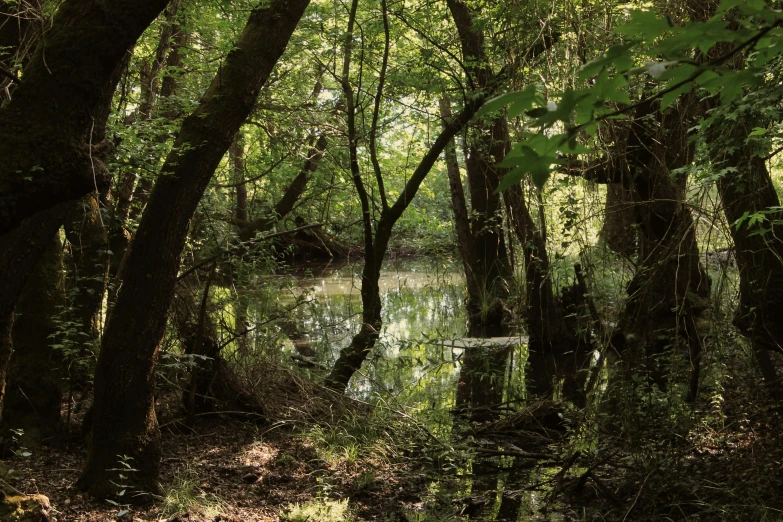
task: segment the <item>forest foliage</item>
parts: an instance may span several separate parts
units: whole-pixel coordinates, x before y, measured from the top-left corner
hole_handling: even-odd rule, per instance
[[[557,518],[592,519],[775,520],[783,504],[765,495],[782,484],[773,469],[748,480],[752,467],[777,461],[783,343],[783,206],[780,202],[783,12],[778,2],[761,0],[644,1],[324,0],[153,1],[0,0],[0,395],[4,446],[12,460],[36,457],[58,443],[86,451],[70,481],[120,517],[153,498],[151,517],[177,517],[206,498],[199,473],[185,468],[172,479],[162,462],[173,443],[186,445],[216,418],[242,418],[240,433],[269,428],[253,444],[276,456],[237,480],[236,491],[265,477],[299,476],[313,491],[289,490],[290,503],[259,492],[265,515],[249,514],[217,496],[201,503],[202,516],[281,517],[290,520],[379,519],[382,512],[408,520]],[[410,279],[388,280],[400,258],[411,262]],[[31,511],[48,512],[47,500],[21,495]],[[359,291],[332,297],[327,286],[346,282]],[[410,498],[387,487],[410,479]],[[298,458],[298,451],[317,453],[310,463]]]

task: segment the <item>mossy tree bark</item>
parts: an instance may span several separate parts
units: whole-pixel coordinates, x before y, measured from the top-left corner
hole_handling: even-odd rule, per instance
[[[504,158],[509,146],[508,129],[504,118],[497,118],[488,124],[478,123],[471,125],[466,140],[465,163],[467,174],[471,213],[472,254],[469,261],[470,278],[477,284],[472,285],[473,291],[468,297],[468,307],[471,336],[497,336],[503,334],[504,302],[508,296],[508,281],[512,275],[504,238],[502,223],[502,200],[497,188],[504,173],[493,166]],[[449,0],[447,4],[458,32],[470,92],[465,95],[469,97],[484,92],[499,80],[488,63],[484,42],[484,33],[474,25],[474,13],[466,3],[458,0]]]
[[[507,280],[511,277],[510,264],[503,236],[502,217],[502,200],[496,190],[505,171],[494,166],[506,156],[510,141],[507,121],[501,117],[487,124],[476,124],[473,136],[468,136],[466,162],[472,217],[470,227],[473,238],[472,253],[468,258],[463,253],[463,263],[471,265],[465,272],[475,283],[469,289],[468,309],[471,336],[495,336],[504,334],[504,302],[508,296]],[[575,336],[564,327],[561,311],[555,300],[549,269],[545,237],[536,224],[525,201],[521,186],[515,186],[506,191],[504,198],[511,225],[524,250],[527,302],[525,320],[530,336],[530,381],[537,395],[551,395],[554,375],[566,372],[561,355],[566,351],[574,352]],[[483,34],[474,24],[474,12],[465,2],[449,0],[448,5],[458,31],[469,84],[474,92],[485,90],[497,78],[488,66]],[[468,390],[475,389],[477,396],[483,396],[482,385],[474,381],[486,378],[485,366],[502,373],[508,350],[493,354],[488,364],[480,362],[485,353],[465,353],[466,368],[459,385]],[[547,50],[552,42],[544,40],[530,47],[525,54],[534,56]],[[452,182],[452,200],[456,190],[456,180]],[[467,241],[460,241],[466,245],[460,250],[468,250]],[[472,367],[480,369],[472,373]]]
[[[171,101],[176,94],[182,63],[182,49],[186,44],[188,36],[178,21],[178,16],[181,0],[175,0],[169,4],[165,12],[165,21],[162,25],[154,56],[145,67],[145,72],[141,87],[142,102],[135,120],[137,124],[148,124],[150,119],[157,113],[160,117],[170,123],[174,123],[178,115],[176,102]],[[128,228],[129,221],[138,219],[147,201],[153,185],[153,177],[140,175],[141,168],[132,167],[130,171],[121,176],[112,192],[115,201],[114,210],[110,223],[109,246],[112,253],[110,271],[111,276],[110,287],[117,288],[122,280],[121,272],[131,240],[131,234]],[[157,147],[169,137],[161,133],[150,140],[152,147]],[[108,305],[109,311],[113,307],[116,293],[110,293]],[[159,77],[163,71],[168,71],[161,82]]]
[[[76,204],[73,212],[65,224],[66,237],[71,246],[73,266],[71,274],[75,292],[72,302],[72,314],[82,333],[85,334],[83,354],[92,349],[97,349],[101,328],[101,312],[109,274],[109,254],[108,235],[101,213],[101,205],[96,194],[89,194]]]
[[[12,100],[0,110],[0,193],[0,234],[7,233],[24,219],[61,202],[77,199],[95,189],[95,183],[104,184],[108,181],[108,174],[100,161],[96,162],[89,144],[98,145],[91,140],[98,108],[113,94],[113,74],[117,65],[144,30],[166,5],[167,0],[120,0],[113,2],[71,0],[62,3],[57,10],[51,27],[26,66],[20,84],[14,91]]]
[[[668,381],[667,362],[672,347],[684,342],[685,352],[690,354],[692,369],[689,397],[694,398],[697,390],[702,343],[702,323],[709,317],[711,281],[700,263],[693,219],[683,200],[683,185],[673,179],[672,170],[689,165],[693,158],[693,147],[686,136],[689,123],[694,121],[696,105],[692,96],[686,96],[665,111],[660,111],[653,102],[641,106],[632,124],[628,144],[628,161],[634,194],[636,222],[639,236],[639,261],[636,273],[627,288],[628,298],[613,342],[632,370],[637,370],[640,362],[646,367],[650,377],[661,386]]]
[[[10,329],[14,307],[38,260],[54,235],[70,213],[72,206],[69,202],[105,185],[109,178],[101,160],[110,146],[102,141],[104,124],[117,79],[118,65],[143,31],[164,7],[167,0],[120,0],[112,3],[67,1],[60,5],[45,39],[39,45],[24,67],[23,79],[13,93],[12,100],[0,109],[0,215],[0,319],[0,368],[6,369],[12,350]],[[0,391],[5,389],[4,378],[0,384]]]
[[[43,253],[72,208],[72,203],[63,203],[25,220],[11,232],[0,237],[0,266],[7,267],[6,271],[0,273],[0,288],[4,289],[0,294],[0,412],[6,388],[7,369],[13,351],[12,334],[12,327],[14,323],[14,308]]]
[[[604,217],[604,221],[599,235],[601,239],[613,252],[626,256],[632,256],[636,248],[636,243],[633,213],[633,191],[628,185],[622,183],[607,183]]]
[[[28,282],[16,307],[13,334],[14,351],[11,359],[3,415],[4,427],[24,430],[24,443],[29,446],[37,444],[56,433],[60,427],[63,384],[62,377],[62,351],[53,349],[52,345],[62,340],[54,337],[58,329],[57,318],[62,316],[65,301],[63,279],[62,242],[54,235]]]
[[[783,352],[783,256],[783,245],[779,239],[783,233],[783,213],[780,209],[780,200],[773,184],[765,159],[768,151],[748,137],[753,128],[763,126],[765,118],[755,113],[751,105],[733,106],[727,110],[740,112],[730,119],[720,114],[708,129],[706,142],[714,169],[724,172],[717,183],[726,220],[730,225],[740,279],[740,300],[734,321],[739,330],[750,339],[764,379],[778,395],[783,395],[775,367],[770,358],[770,351]],[[744,223],[737,225],[747,214],[765,213],[765,220],[755,225]]]
[[[173,149],[165,161],[141,220],[125,269],[124,281],[106,328],[96,370],[92,436],[86,466],[78,482],[78,487],[101,499],[116,495],[116,472],[108,471],[117,465],[117,455],[127,455],[138,471],[131,473],[126,481],[136,492],[157,491],[160,466],[160,439],[154,407],[154,374],[159,344],[166,324],[166,313],[174,291],[181,256],[191,219],[200,199],[220,161],[227,151],[240,127],[252,110],[259,92],[285,48],[310,0],[274,0],[252,11],[243,32],[194,112],[184,120]]]

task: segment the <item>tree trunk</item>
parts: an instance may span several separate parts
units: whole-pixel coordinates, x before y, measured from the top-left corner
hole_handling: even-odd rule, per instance
[[[60,427],[63,384],[62,375],[63,351],[51,348],[54,343],[65,343],[69,341],[55,336],[59,326],[57,318],[62,316],[64,301],[62,246],[60,239],[55,236],[50,242],[20,298],[16,307],[12,338],[14,350],[11,360],[3,414],[3,425],[8,428],[24,430],[23,444],[32,446],[55,434]],[[72,348],[66,345],[62,348],[67,352]]]
[[[503,334],[504,302],[508,295],[507,280],[512,276],[503,233],[501,199],[497,189],[503,173],[493,166],[505,157],[509,144],[508,128],[504,119],[498,118],[488,124],[476,123],[466,139],[466,165],[471,208],[472,256],[462,262],[472,265],[469,269],[477,284],[468,297],[468,307],[471,335],[482,336],[495,336]],[[496,80],[487,62],[483,33],[474,26],[473,11],[460,0],[448,0],[447,4],[456,25],[468,76],[467,80],[474,94],[484,91]]]
[[[634,223],[633,200],[633,190],[622,183],[607,183],[604,220],[600,233],[600,238],[613,252],[626,256],[631,256],[635,252],[636,246]]]
[[[245,29],[193,114],[185,119],[172,151],[167,158],[143,215],[126,265],[124,281],[105,332],[96,370],[92,436],[87,462],[77,486],[100,498],[116,496],[116,473],[117,455],[126,455],[136,470],[125,481],[136,491],[159,491],[160,439],[154,407],[154,375],[159,343],[164,331],[168,306],[172,297],[190,220],[209,181],[242,124],[252,110],[259,92],[285,48],[309,0],[274,0],[252,12]]]
[[[0,273],[0,286],[3,290],[0,294],[0,409],[6,386],[7,367],[13,351],[12,332],[14,309],[25,286],[50,242],[72,208],[72,203],[63,203],[33,217],[25,219],[15,230],[0,237],[0,266],[6,267],[6,271]]]
[[[717,184],[724,212],[734,242],[736,260],[740,278],[740,300],[734,321],[739,330],[750,339],[764,378],[778,394],[782,394],[776,370],[769,357],[768,351],[783,351],[783,257],[783,247],[779,239],[783,233],[783,212],[779,210],[780,202],[764,158],[767,152],[748,139],[749,133],[756,127],[765,125],[764,117],[754,113],[752,107],[730,108],[741,112],[736,120],[720,117],[708,128],[706,141],[714,170],[724,171]],[[743,217],[765,211],[764,220],[752,226],[746,222],[736,225]]]
[[[457,116],[446,122],[443,131],[439,134],[410,177],[401,194],[391,207],[385,208],[372,235],[372,225],[365,228],[365,260],[362,276],[361,296],[363,308],[361,329],[348,347],[344,348],[325,382],[327,386],[344,391],[353,375],[360,367],[374,346],[382,327],[381,310],[381,299],[379,287],[380,273],[394,226],[415,196],[421,184],[437,160],[458,132],[462,130],[478,111],[492,93],[488,92],[472,100]],[[358,169],[358,160],[351,163]]]
[[[118,65],[138,37],[165,5],[166,1],[119,0],[108,4],[67,1],[58,7],[51,29],[24,69],[24,81],[14,92],[12,101],[0,109],[0,215],[0,326],[0,378],[4,375],[12,350],[10,330],[14,306],[32,271],[54,235],[72,209],[71,201],[105,184],[107,173],[101,160],[111,147],[103,142],[103,130],[118,76]],[[0,390],[6,389],[2,380]]]
[[[140,117],[135,120],[142,124],[150,119],[158,106],[160,115],[170,123],[174,122],[177,116],[174,103],[170,101],[176,93],[179,74],[178,70],[182,65],[182,57],[179,50],[187,43],[187,35],[176,21],[176,15],[181,1],[174,1],[166,11],[166,22],[162,27],[154,59],[148,66],[150,73],[143,82],[144,97],[143,110],[139,110]],[[119,181],[114,191],[116,200],[109,239],[109,245],[112,253],[110,272],[112,279],[110,286],[117,289],[122,279],[122,269],[126,260],[132,236],[127,229],[129,221],[137,220],[147,202],[153,183],[151,175],[139,176],[138,170],[131,165],[131,171],[124,174]],[[166,69],[170,70],[163,79],[159,94],[157,87],[157,76]],[[152,140],[154,148],[166,140],[167,136],[161,134]],[[110,293],[108,305],[109,311],[113,306],[117,293]]]
[[[663,387],[668,379],[667,361],[671,348],[684,342],[683,351],[689,354],[693,370],[689,396],[695,398],[702,341],[697,327],[710,311],[710,280],[700,263],[693,220],[687,207],[682,201],[682,186],[672,179],[671,171],[689,164],[693,157],[693,148],[687,139],[687,128],[693,120],[695,104],[692,97],[687,96],[663,113],[650,103],[642,106],[632,124],[628,147],[639,237],[639,264],[635,275],[627,288],[628,298],[618,327],[625,337],[614,335],[615,346],[622,351],[626,345],[629,349],[623,356],[632,368],[643,361],[651,378]]]
[[[462,262],[469,296],[477,296],[480,292],[480,287],[473,269],[478,263],[473,246],[473,234],[471,230],[470,215],[468,210],[457,157],[455,141],[453,139],[443,153],[447,168],[456,233],[460,255]],[[449,99],[441,98],[439,102],[440,113],[445,125],[452,117],[451,104]]]
[[[382,325],[380,292],[379,287],[380,272],[394,226],[412,201],[421,185],[440,155],[453,140],[455,135],[463,129],[483,105],[492,89],[473,98],[457,116],[444,124],[443,129],[411,175],[397,200],[389,207],[375,144],[379,110],[382,99],[385,74],[390,44],[386,2],[382,2],[385,32],[385,52],[375,99],[373,121],[369,135],[369,149],[382,206],[380,219],[374,228],[368,192],[361,174],[358,157],[358,134],[356,128],[356,107],[353,88],[350,83],[351,52],[354,26],[358,0],[353,0],[350,12],[341,82],[346,104],[350,163],[352,179],[361,202],[365,253],[364,265],[362,273],[361,294],[363,310],[360,331],[352,340],[350,345],[342,350],[332,370],[325,380],[327,386],[342,391],[346,389],[353,374],[358,371],[379,337]]]
[[[525,278],[526,300],[525,322],[529,337],[528,352],[528,385],[532,394],[543,397],[551,395],[554,390],[554,380],[557,375],[572,379],[578,370],[584,365],[584,357],[580,356],[584,344],[574,331],[566,327],[563,317],[563,311],[555,298],[550,272],[550,267],[545,238],[538,230],[527,205],[521,185],[514,185],[506,191],[505,196],[513,230],[522,247],[525,266]],[[569,351],[576,362],[571,364],[566,355]]]
[[[236,222],[242,226],[248,222],[248,197],[247,186],[244,181],[245,177],[244,142],[243,137],[240,131],[229,149],[230,163],[232,170],[232,179],[236,189],[235,216]]]
[[[72,274],[76,293],[72,303],[72,313],[82,333],[86,334],[85,345],[90,346],[97,350],[101,327],[101,315],[108,277],[109,261],[108,235],[102,220],[100,204],[94,193],[84,197],[76,207],[65,227],[66,237],[72,247],[74,268]]]
[[[504,172],[493,166],[505,157],[510,143],[507,122],[501,117],[488,124],[475,126],[477,134],[468,141],[466,159],[473,220],[472,225],[474,261],[471,268],[478,288],[469,298],[470,333],[474,336],[491,336],[504,335],[505,301],[508,295],[507,279],[511,277],[510,265],[503,236],[501,200],[497,188]],[[524,250],[527,294],[526,324],[530,335],[529,354],[531,388],[540,396],[552,394],[554,376],[565,370],[558,367],[559,355],[567,350],[574,351],[573,337],[564,329],[560,310],[556,303],[549,273],[549,265],[544,234],[538,230],[525,202],[521,187],[517,186],[504,193],[513,228]],[[487,87],[493,76],[488,66],[483,34],[474,26],[473,13],[465,3],[457,0],[448,0],[448,5],[458,30],[469,82],[474,90],[481,91]],[[466,374],[459,382],[469,389],[476,387],[471,381],[482,379],[480,375],[471,376],[466,367]],[[469,368],[472,360],[484,354],[465,354]],[[489,365],[501,371],[506,367],[496,361]]]
[[[111,99],[114,86],[113,77],[116,67],[144,30],[166,5],[167,0],[119,0],[112,2],[85,2],[81,0],[67,0],[58,7],[52,25],[23,72],[24,81],[15,89],[12,100],[0,110],[0,197],[0,235],[8,233],[24,219],[61,202],[77,199],[95,189],[95,184],[106,185],[109,177],[101,161],[96,159],[89,145],[98,145],[92,137],[97,109]]]

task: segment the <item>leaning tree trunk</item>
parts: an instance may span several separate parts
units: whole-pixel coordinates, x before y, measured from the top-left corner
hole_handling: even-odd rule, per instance
[[[68,202],[104,185],[108,176],[102,160],[111,145],[103,141],[103,130],[117,79],[117,67],[138,37],[165,5],[166,1],[121,0],[109,3],[64,2],[58,9],[51,28],[24,69],[24,81],[14,91],[12,101],[0,109],[0,215],[0,319],[0,400],[5,387],[5,370],[12,350],[10,329],[14,307],[38,260],[72,208]]]
[[[54,236],[18,301],[13,329],[14,352],[11,361],[3,414],[3,425],[8,428],[24,430],[23,442],[28,445],[34,445],[57,432],[60,427],[63,385],[62,376],[62,358],[71,347],[66,344],[69,340],[58,335],[58,317],[65,319],[62,315],[64,302],[62,244],[59,237]],[[60,350],[52,347],[56,344],[61,344]]]
[[[172,101],[177,90],[182,62],[181,50],[187,42],[187,34],[176,21],[177,12],[182,1],[176,0],[168,6],[153,60],[146,67],[146,73],[142,81],[142,103],[135,121],[139,124],[148,124],[156,109],[158,114],[169,123],[174,123],[177,117],[176,102]],[[123,263],[126,259],[132,236],[128,229],[129,221],[137,220],[147,202],[153,183],[152,176],[139,176],[140,167],[131,164],[130,171],[121,175],[113,191],[115,202],[109,236],[109,248],[111,252],[110,287],[115,290],[121,284]],[[169,138],[166,134],[161,134],[152,138],[152,147],[158,147]],[[110,292],[107,309],[112,310],[116,296],[116,292]],[[166,73],[158,90],[158,77],[165,69]],[[154,154],[151,150],[144,154]]]
[[[534,222],[521,185],[517,184],[506,191],[505,196],[513,230],[523,249],[526,300],[525,323],[529,337],[528,350],[528,370],[527,381],[530,394],[541,397],[553,395],[555,379],[564,378],[564,396],[580,405],[584,402],[582,386],[585,367],[587,363],[587,334],[578,335],[575,328],[571,328],[564,319],[565,313],[561,303],[556,299],[550,272],[550,264],[544,236]],[[539,227],[543,228],[547,225],[542,222]]]
[[[461,412],[470,411],[472,420],[484,420],[483,413],[476,407],[494,405],[502,402],[504,391],[505,370],[511,348],[507,347],[472,348],[468,347],[463,355],[456,395],[456,411]],[[481,288],[473,269],[478,265],[469,215],[457,157],[455,144],[453,139],[443,153],[447,168],[457,240],[464,271],[469,296],[477,296],[481,294]],[[452,118],[450,101],[443,97],[440,101],[440,114],[445,123]]]
[[[69,0],[59,5],[51,26],[23,72],[24,79],[14,91],[12,100],[0,110],[0,195],[0,234],[7,233],[24,219],[61,202],[77,199],[95,189],[96,177],[99,184],[106,184],[109,174],[88,146],[98,144],[92,141],[97,107],[113,94],[113,74],[116,67],[144,30],[166,5],[167,0],[120,0],[112,2],[84,2],[80,0]]]
[[[252,11],[243,32],[193,114],[185,119],[172,151],[166,160],[141,220],[125,269],[124,281],[105,332],[96,370],[92,436],[86,466],[78,482],[79,487],[100,498],[115,496],[117,455],[125,455],[136,470],[124,481],[138,491],[157,491],[161,452],[159,432],[154,407],[154,376],[159,344],[165,328],[167,308],[173,294],[190,220],[214,172],[242,124],[252,110],[259,92],[285,48],[310,0],[274,0]]]

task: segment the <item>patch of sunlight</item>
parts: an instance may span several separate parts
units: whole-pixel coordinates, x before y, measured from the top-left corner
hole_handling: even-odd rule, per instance
[[[331,500],[316,499],[305,503],[301,503],[290,504],[280,516],[282,520],[293,522],[352,522],[357,520],[349,508],[348,500],[331,501]]]

